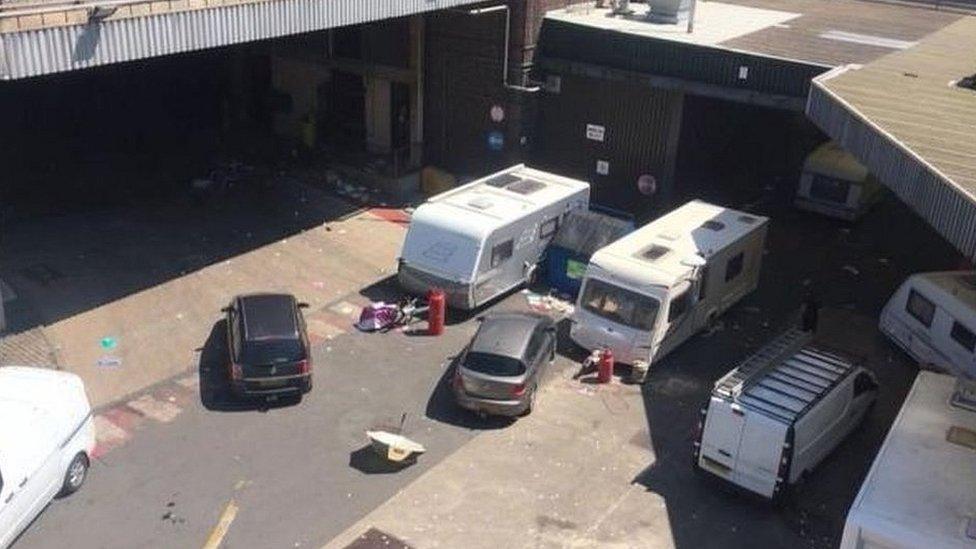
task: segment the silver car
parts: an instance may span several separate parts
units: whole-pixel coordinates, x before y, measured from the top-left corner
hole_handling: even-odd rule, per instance
[[[518,313],[501,313],[484,318],[475,336],[460,357],[452,383],[457,402],[461,407],[484,414],[514,416],[527,414],[531,411],[535,396],[545,370],[555,357],[556,341],[555,324],[551,318],[539,315]]]

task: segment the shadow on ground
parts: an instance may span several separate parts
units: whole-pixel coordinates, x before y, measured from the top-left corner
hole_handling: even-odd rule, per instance
[[[380,456],[370,443],[350,453],[349,466],[365,474],[389,474],[396,473],[416,464],[418,458],[414,457],[400,462],[395,462]]]
[[[169,194],[147,196],[142,200],[134,199],[129,203],[99,210],[25,219],[4,226],[4,262],[0,269],[0,276],[18,295],[18,314],[10,315],[11,330],[20,331],[65,319],[270,244],[314,227],[352,215],[361,208],[305,183],[301,174],[285,175],[275,173],[264,175],[266,183],[236,190],[215,202],[197,203],[184,189],[189,184],[181,180]]]
[[[292,406],[301,402],[302,395],[283,396],[273,400],[262,398],[240,398],[233,395],[229,384],[227,371],[228,357],[226,319],[221,319],[214,324],[203,346],[198,350],[199,354],[198,370],[200,399],[203,406],[209,411],[232,412],[242,412],[255,411],[264,412],[277,408]]]

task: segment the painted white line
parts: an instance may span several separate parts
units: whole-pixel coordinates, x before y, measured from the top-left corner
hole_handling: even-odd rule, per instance
[[[917,45],[918,42],[873,35],[855,33],[837,30],[829,30],[819,34],[818,37],[826,39],[892,49],[904,50]]]
[[[169,402],[157,400],[150,395],[145,395],[137,399],[128,402],[127,406],[145,416],[163,423],[168,423],[177,417],[181,411],[181,408]]]
[[[217,524],[211,532],[206,542],[203,546],[203,549],[215,549],[219,548],[231,525],[238,511],[238,507],[233,499],[227,503],[219,519]]]

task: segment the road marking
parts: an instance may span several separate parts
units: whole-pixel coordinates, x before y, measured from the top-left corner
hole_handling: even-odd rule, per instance
[[[181,411],[181,408],[169,402],[157,400],[150,395],[143,395],[142,397],[128,402],[126,405],[142,415],[163,423],[168,423],[177,417]]]
[[[228,531],[231,524],[235,518],[238,511],[238,507],[233,499],[227,503],[224,509],[216,526],[215,526],[202,549],[217,549],[221,544]]]
[[[124,444],[129,439],[129,435],[125,430],[114,423],[106,417],[101,415],[94,416],[94,424],[96,435],[96,446],[93,452],[93,458],[97,459],[102,457],[111,450]]]

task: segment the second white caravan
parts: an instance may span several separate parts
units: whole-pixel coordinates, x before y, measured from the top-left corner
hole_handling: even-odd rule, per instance
[[[976,379],[976,272],[970,271],[920,273],[910,276],[889,299],[880,316],[880,330],[924,366]]]
[[[577,302],[570,334],[574,342],[589,350],[609,348],[617,361],[627,364],[640,360],[651,363],[665,355],[708,324],[757,286],[768,222],[767,218],[695,200],[687,203],[619,240],[600,249],[591,257]]]
[[[433,197],[418,207],[412,217],[399,259],[398,280],[405,289],[414,293],[423,293],[435,287],[445,291],[448,305],[461,309],[473,309],[530,280],[545,249],[556,233],[565,215],[570,211],[589,208],[589,183],[517,165]]]

